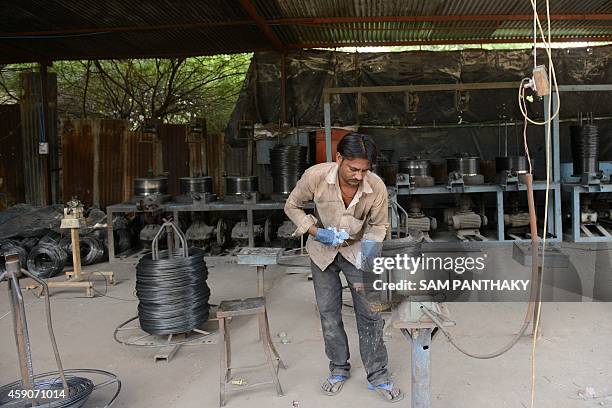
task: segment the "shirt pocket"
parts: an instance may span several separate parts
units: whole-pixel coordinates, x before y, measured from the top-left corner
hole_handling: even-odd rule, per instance
[[[345,215],[346,219],[346,223],[348,226],[348,232],[351,239],[359,239],[364,225],[365,219],[360,219],[351,215]]]

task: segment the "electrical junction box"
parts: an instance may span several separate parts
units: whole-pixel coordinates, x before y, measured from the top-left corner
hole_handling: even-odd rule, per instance
[[[49,152],[49,147],[47,142],[43,142],[39,143],[39,149],[38,147],[39,154],[44,155],[48,154]]]

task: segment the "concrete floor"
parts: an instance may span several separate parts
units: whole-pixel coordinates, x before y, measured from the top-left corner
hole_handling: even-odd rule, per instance
[[[120,376],[124,387],[115,406],[132,408],[147,407],[207,408],[218,406],[219,378],[219,348],[217,344],[183,347],[170,363],[154,363],[154,350],[124,346],[114,342],[112,334],[116,326],[136,314],[137,304],[133,295],[136,258],[116,264],[97,264],[93,270],[114,270],[121,282],[108,290],[108,295],[121,299],[99,296],[93,299],[82,298],[79,291],[54,291],[52,302],[55,331],[65,368],[89,367],[109,370]],[[352,350],[353,375],[338,397],[327,397],[319,392],[319,385],[326,375],[327,362],[311,283],[304,274],[287,274],[284,267],[277,266],[267,270],[265,287],[270,313],[271,330],[288,370],[279,373],[286,396],[279,398],[272,387],[232,394],[227,407],[289,408],[298,400],[300,408],[319,407],[384,407],[389,405],[367,390],[363,368],[359,357],[355,322],[349,308],[345,314],[345,324]],[[591,407],[612,406],[612,303],[545,303],[542,308],[542,337],[538,344],[536,363],[536,407]],[[432,347],[432,407],[440,407],[529,407],[531,380],[531,338],[525,337],[509,352],[494,360],[475,360],[460,354],[443,337],[437,337]],[[475,352],[489,352],[507,342],[522,322],[525,304],[517,302],[499,303],[453,303],[448,305],[457,326],[451,330],[460,344]],[[210,268],[211,303],[219,304],[219,300],[255,296],[255,269],[237,265],[228,258],[215,258],[208,261]],[[44,304],[31,293],[25,293],[36,372],[54,370],[53,358],[44,323]],[[5,283],[1,283],[0,300],[0,385],[17,379],[18,371],[11,321]],[[264,355],[257,343],[256,321],[247,317],[232,321],[233,355],[236,365],[247,365],[260,362]],[[390,359],[389,367],[400,387],[410,394],[410,345],[397,330],[387,329],[387,343]],[[235,375],[251,383],[267,374],[263,371]],[[577,394],[587,387],[593,387],[597,398],[584,400]],[[588,254],[578,254],[583,269],[594,267]],[[100,406],[104,393],[97,392],[87,406]],[[505,255],[508,268],[517,268],[508,257],[509,248],[496,250]],[[282,345],[276,334],[285,331],[291,343]],[[98,291],[104,292],[104,282],[96,285]],[[410,406],[408,398],[398,406]]]

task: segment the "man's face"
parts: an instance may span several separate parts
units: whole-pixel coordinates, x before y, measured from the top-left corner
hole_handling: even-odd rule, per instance
[[[352,186],[358,186],[363,179],[365,175],[370,169],[370,163],[368,159],[357,158],[350,160],[343,158],[341,154],[337,153],[336,159],[339,166],[338,176],[341,181]]]

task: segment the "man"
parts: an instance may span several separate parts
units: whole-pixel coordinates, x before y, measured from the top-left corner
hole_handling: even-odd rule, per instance
[[[395,402],[403,399],[403,394],[390,380],[387,368],[388,355],[383,339],[384,322],[380,313],[372,308],[365,291],[364,271],[360,269],[362,262],[376,256],[388,230],[388,198],[385,183],[370,170],[377,157],[377,147],[369,136],[351,132],[337,144],[336,162],[318,164],[307,169],[288,198],[285,207],[286,214],[297,227],[293,235],[298,236],[308,232],[309,236],[306,246],[312,262],[312,275],[318,309],[320,314],[326,354],[330,361],[330,375],[321,386],[326,395],[337,395],[350,374],[349,347],[342,319],[342,285],[339,272],[343,272],[351,290],[358,329],[361,357],[367,374],[368,388],[375,390],[388,401]],[[315,216],[306,214],[303,209],[305,203],[312,200],[315,204]]]

